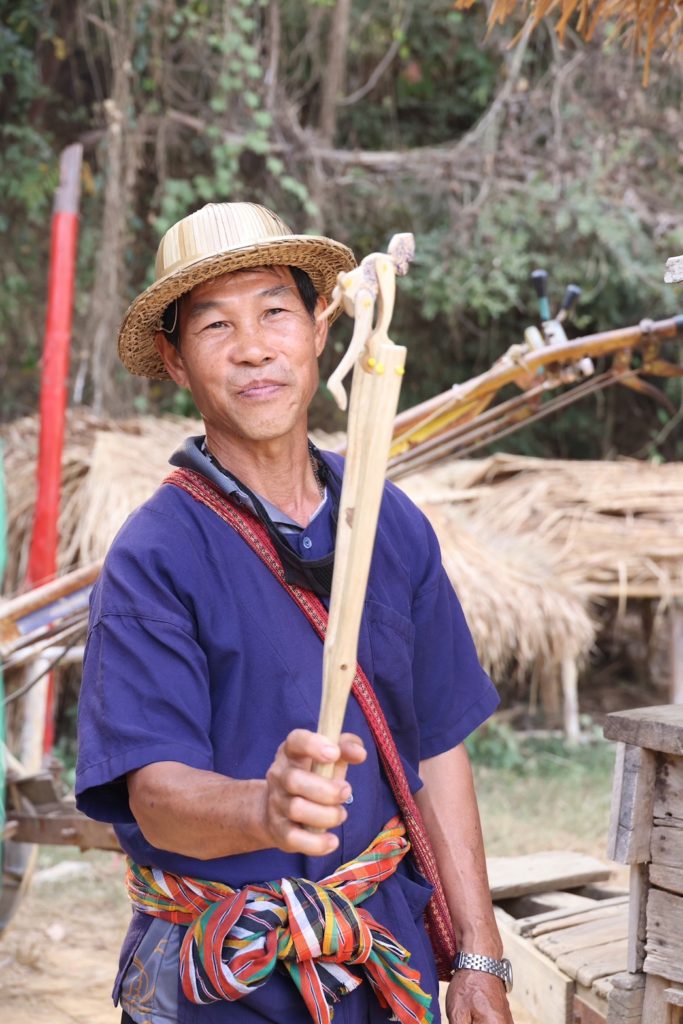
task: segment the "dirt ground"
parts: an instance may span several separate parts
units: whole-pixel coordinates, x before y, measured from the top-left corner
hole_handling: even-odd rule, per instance
[[[122,884],[123,860],[120,855],[100,853],[67,853],[55,864],[44,864],[55,855],[41,852],[41,860],[31,888],[0,944],[0,1019],[3,1024],[118,1024],[121,1014],[113,1008],[110,995],[121,940],[125,931],[129,911]],[[518,1008],[514,1009],[515,1024],[536,1024]]]

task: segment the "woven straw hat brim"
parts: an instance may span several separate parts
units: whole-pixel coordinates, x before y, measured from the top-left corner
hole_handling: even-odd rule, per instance
[[[170,379],[153,341],[163,312],[169,304],[201,283],[237,270],[263,266],[295,266],[305,271],[310,277],[318,293],[330,300],[339,272],[351,270],[357,265],[352,251],[341,243],[321,236],[287,235],[200,258],[161,278],[149,287],[132,302],[125,315],[118,337],[118,353],[125,367],[133,374],[154,379]]]

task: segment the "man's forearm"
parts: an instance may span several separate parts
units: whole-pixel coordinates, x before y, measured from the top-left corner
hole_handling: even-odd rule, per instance
[[[160,762],[130,773],[128,777],[129,800],[131,809],[147,841],[157,848],[204,860],[250,852],[270,846],[264,831],[265,780],[233,780],[213,772],[193,768],[177,762]]]
[[[499,958],[503,955],[501,941],[492,908],[480,820],[469,759],[465,747],[461,745],[445,753],[421,762],[420,774],[424,784],[416,798],[434,849],[459,948],[467,951]]]
[[[344,777],[347,764],[359,765],[366,759],[366,752],[361,740],[353,734],[342,734],[337,745],[319,734],[296,728],[282,742],[263,780],[239,780],[172,761],[151,763],[127,775],[130,808],[145,838],[157,848],[205,860],[272,848],[322,857],[337,848],[340,840],[330,830],[337,828],[349,816],[344,804],[351,794],[351,787]],[[314,763],[334,765],[333,778],[325,778],[310,771]]]

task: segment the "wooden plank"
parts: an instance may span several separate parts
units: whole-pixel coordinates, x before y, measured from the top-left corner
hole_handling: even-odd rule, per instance
[[[622,939],[596,947],[568,952],[557,959],[556,964],[562,971],[589,988],[596,979],[625,971],[627,959],[627,938]]]
[[[683,868],[678,868],[670,866],[651,864],[649,871],[650,884],[676,894],[683,895]]]
[[[611,868],[595,858],[582,854],[559,851],[548,851],[540,853],[513,857],[491,857],[486,859],[492,898],[496,901],[549,890],[575,888],[593,881],[607,880],[611,873]]]
[[[566,953],[581,950],[589,950],[610,943],[626,940],[628,933],[628,908],[624,906],[624,912],[614,916],[547,933],[534,939],[537,948],[557,962]],[[625,961],[621,970],[627,966]]]
[[[664,993],[669,984],[664,978],[649,974],[646,979],[642,1018],[644,1024],[671,1024],[669,1008],[666,1003]]]
[[[32,775],[25,775],[12,783],[13,787],[35,807],[46,804],[53,804],[59,802],[59,795],[57,791],[54,777],[50,772],[42,771]]]
[[[40,815],[36,816],[10,811],[7,820],[17,827],[12,838],[17,842],[34,843],[44,845],[63,845],[78,846],[81,850],[90,849],[98,849],[121,852],[121,848],[112,826],[106,823],[94,821],[77,812],[70,814]]]
[[[605,900],[598,905],[581,911],[561,910],[531,917],[516,922],[518,926],[517,931],[523,935],[532,937],[565,928],[570,928],[575,925],[599,919],[613,908],[627,908],[629,904],[629,896],[620,896],[612,900]]]
[[[619,743],[613,778],[612,801],[607,846],[607,854],[610,859],[623,864],[645,863],[649,860],[650,846],[650,830],[653,813],[656,759],[653,752],[631,744]]]
[[[636,865],[631,866],[628,929],[628,945],[627,968],[629,972],[637,973],[642,970],[645,954],[646,922],[646,909],[648,889],[648,870],[646,865]]]
[[[643,968],[646,973],[660,975],[672,981],[683,982],[683,898],[652,887],[648,895],[647,911],[646,955]]]
[[[573,913],[594,907],[596,901],[587,897],[561,890],[547,892],[527,894],[523,896],[504,901],[503,909],[516,919],[525,919],[550,912],[560,911]]]
[[[660,754],[657,760],[657,767],[653,815],[655,819],[683,819],[683,759],[677,756],[665,755]]]
[[[606,738],[680,756],[683,752],[683,705],[665,705],[609,713],[605,719],[604,734]]]
[[[553,962],[538,951],[533,944],[513,932],[510,927],[512,919],[498,908],[494,908],[506,956],[511,960],[515,977],[514,990],[515,1001],[534,1018],[540,1022],[551,1022],[555,1024],[571,1024],[573,985],[569,978],[559,970]]]
[[[583,986],[578,986],[576,991],[580,995],[590,1001],[587,996],[581,994],[590,991],[597,999],[605,1002],[605,1009],[607,1004],[607,1000],[612,991],[613,987],[612,978],[615,977],[611,975],[596,979],[590,990],[586,990]]]
[[[683,863],[683,828],[678,825],[679,819],[672,819],[665,825],[654,825],[651,831],[651,859],[653,863],[675,867],[680,867]]]
[[[665,1000],[670,1006],[683,1007],[683,989],[676,987],[669,987],[664,990],[664,996]]]

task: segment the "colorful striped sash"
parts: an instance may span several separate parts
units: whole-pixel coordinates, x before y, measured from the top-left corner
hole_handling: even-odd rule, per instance
[[[279,961],[283,963],[299,990],[315,1024],[330,1024],[334,1003],[361,984],[362,978],[348,968],[355,965],[362,969],[378,999],[403,1024],[431,1024],[431,997],[419,987],[420,974],[408,965],[410,955],[391,933],[358,905],[374,893],[381,882],[393,874],[410,847],[401,818],[395,816],[363,853],[316,883],[292,877],[233,890],[229,885],[180,876],[129,862],[126,884],[131,901],[139,911],[188,927],[180,952],[180,973],[184,995],[194,1004],[236,1000],[265,984]]]

